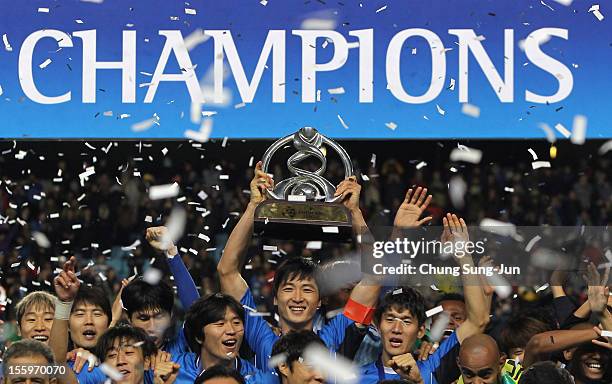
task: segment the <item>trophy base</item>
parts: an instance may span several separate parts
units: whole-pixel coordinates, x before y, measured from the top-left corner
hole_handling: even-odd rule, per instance
[[[349,210],[343,205],[339,203],[299,202],[275,200],[267,200],[258,205],[255,211],[255,234],[263,237],[284,240],[343,242],[350,242],[352,238],[352,220]]]

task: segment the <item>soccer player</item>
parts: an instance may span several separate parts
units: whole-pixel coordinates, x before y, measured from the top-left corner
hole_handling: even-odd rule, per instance
[[[305,350],[310,344],[323,345],[322,340],[314,332],[306,330],[290,332],[282,336],[274,345],[272,351],[272,356],[284,356],[283,361],[274,368],[282,384],[324,383],[324,375],[314,366],[309,365],[304,361],[303,356]]]
[[[157,384],[174,384],[181,365],[169,360],[167,355],[158,351],[155,344],[142,329],[136,328],[126,323],[119,323],[101,336],[96,347],[96,355],[102,363],[107,365],[112,372],[112,383],[121,384],[142,384],[151,382],[150,376],[146,381],[146,371],[148,367],[153,370],[152,383]]]
[[[506,360],[504,356],[500,354],[497,344],[493,338],[485,334],[480,334],[469,337],[461,345],[459,356],[457,363],[461,372],[461,376],[457,384],[517,384],[521,378],[523,371],[521,366],[517,364],[515,365],[512,360]]]
[[[400,292],[394,291],[387,293],[377,307],[374,320],[380,334],[382,343],[382,353],[378,360],[362,367],[360,383],[375,383],[383,380],[400,378],[400,369],[394,361],[395,357],[411,352],[417,339],[421,338],[425,333],[425,301],[419,292],[411,288],[402,288]],[[467,314],[466,319],[439,347],[429,358],[423,361],[418,361],[417,365],[424,383],[430,384],[444,382],[442,379],[453,381],[460,376],[457,370],[448,372],[449,360],[454,360],[458,353],[458,346],[469,337],[483,332],[489,320],[488,304],[478,276],[462,274],[466,310]],[[463,220],[454,215],[449,214],[443,219],[444,229],[441,242],[454,241],[468,242],[467,226]],[[461,264],[473,264],[471,256],[466,254],[461,260]]]
[[[251,363],[239,357],[239,352],[244,334],[244,310],[240,304],[230,296],[218,293],[205,298],[198,299],[189,309],[185,318],[184,328],[185,336],[190,344],[190,349],[198,353],[184,353],[177,356],[174,360],[182,366],[175,384],[192,384],[201,372],[206,372],[212,367],[222,367],[237,371],[243,378],[254,374],[258,371]]]
[[[20,333],[22,339],[31,339],[39,341],[45,344],[48,344],[54,317],[55,301],[53,295],[43,291],[36,291],[28,294],[16,305],[16,317]]]
[[[300,257],[285,260],[276,271],[273,286],[274,302],[278,309],[282,334],[298,330],[312,330],[314,317],[321,304],[318,285],[315,279],[315,263]],[[263,172],[261,161],[256,164],[255,174],[250,184],[250,201],[244,213],[230,235],[222,257],[217,267],[222,291],[232,296],[243,305],[251,308],[255,308],[255,301],[247,284],[240,274],[240,267],[252,236],[254,224],[254,212],[257,205],[266,199],[266,190],[273,187],[274,183],[271,177]],[[320,330],[319,335],[329,350],[337,351],[342,343],[347,329],[355,322],[369,325],[380,290],[380,286],[362,280],[353,289],[343,312],[337,315]],[[272,347],[279,338],[261,317],[246,316],[245,321],[245,337],[250,347],[256,354],[256,367],[266,370]],[[359,207],[359,197],[361,188],[353,176],[341,182],[335,192],[336,196],[342,196],[342,202],[351,212],[353,223],[353,231],[358,234],[367,229],[365,221]],[[416,219],[406,214],[412,221],[417,221],[422,211],[419,206],[412,214],[416,214]],[[426,191],[422,196],[419,188],[419,199],[422,205]]]

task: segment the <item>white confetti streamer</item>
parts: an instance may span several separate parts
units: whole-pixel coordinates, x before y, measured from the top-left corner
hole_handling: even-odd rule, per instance
[[[51,244],[47,237],[44,233],[40,232],[33,232],[32,235],[34,239],[38,246],[42,248],[48,248],[52,245]]]
[[[525,251],[527,252],[531,252],[532,249],[536,243],[540,240],[541,240],[541,236],[540,235],[536,235],[531,239],[525,247]]]
[[[8,40],[8,37],[6,33],[2,36],[4,45],[6,51],[11,52],[12,52],[13,49]]]
[[[345,89],[343,87],[340,87],[336,88],[328,89],[328,93],[331,94],[343,94],[345,93]]]
[[[442,312],[438,317],[431,327],[430,332],[430,339],[435,342],[437,342],[441,340],[445,330],[446,330],[450,321],[450,315],[446,312]]]
[[[156,200],[169,198],[177,196],[179,194],[180,190],[179,184],[175,182],[175,183],[163,185],[151,186],[149,190],[149,198],[152,200]]]
[[[565,138],[569,138],[571,134],[571,132],[564,127],[561,123],[559,123],[555,125],[555,129],[562,134]]]
[[[389,123],[385,123],[386,127],[392,130],[395,130],[397,128],[397,124],[393,122],[387,122]]]
[[[528,152],[532,155],[534,161],[539,159],[538,158],[538,157],[536,153],[532,148],[528,148]]]
[[[427,163],[424,161],[422,161],[418,163],[415,168],[418,170],[419,170],[425,167],[426,165],[427,167]]]
[[[357,383],[359,375],[358,369],[350,360],[343,358],[337,353],[334,358],[327,349],[317,344],[311,344],[305,348],[303,356],[307,363],[316,367],[327,377],[330,382],[334,382],[348,384],[353,384]]]
[[[348,126],[340,115],[338,114],[337,116],[342,126],[346,129],[350,128]]]
[[[459,148],[453,149],[450,155],[450,161],[462,161],[471,163],[475,164],[479,164],[481,160],[482,156],[482,151],[474,148],[470,148],[464,147],[468,150],[463,150]]]
[[[594,16],[600,21],[601,21],[604,19],[604,15],[600,12],[600,8],[599,4],[593,4],[588,11],[589,13],[593,13]]]
[[[103,373],[110,378],[115,381],[119,381],[122,380],[123,376],[116,368],[106,363],[102,363],[99,367],[102,372]],[[88,0],[86,1],[90,1],[92,0]]]
[[[570,141],[574,144],[580,145],[584,144],[586,135],[587,123],[587,118],[582,115],[576,115],[573,121],[573,125],[571,137]]]
[[[436,103],[436,107],[439,114],[443,116],[445,115],[445,110],[444,110],[437,104]]]
[[[440,305],[436,307],[426,311],[426,317],[429,318],[441,312],[443,312],[444,308]]]
[[[178,239],[182,236],[187,218],[185,210],[181,208],[176,208],[172,210],[172,211],[167,221],[166,226],[167,230],[161,240],[162,248],[167,249],[171,244],[175,244]]]
[[[600,155],[603,155],[612,150],[612,140],[609,140],[603,144],[599,149],[599,151],[598,151]]]
[[[155,268],[148,268],[145,272],[143,276],[143,280],[149,284],[153,285],[157,285],[161,279],[162,277],[162,272],[159,270]]]
[[[551,166],[550,162],[546,161],[535,161],[533,162],[532,163],[532,168],[535,170],[541,168],[550,168]]]
[[[47,67],[52,61],[51,59],[47,58],[44,62],[39,65],[39,68],[43,69]]]
[[[462,113],[466,115],[474,118],[478,118],[480,115],[480,108],[474,105],[468,103],[464,103],[463,105],[462,103]]]

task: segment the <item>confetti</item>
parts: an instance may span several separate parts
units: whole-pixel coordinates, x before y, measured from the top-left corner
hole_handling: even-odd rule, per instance
[[[397,124],[393,122],[387,122],[389,123],[385,123],[386,127],[387,127],[392,130],[395,130],[397,128]]]
[[[450,161],[462,161],[471,163],[476,164],[480,163],[482,156],[482,151],[474,148],[470,148],[464,147],[468,150],[463,150],[459,148],[453,149],[450,155]]]
[[[449,189],[449,195],[452,203],[455,208],[462,209],[465,205],[464,197],[467,190],[467,185],[461,176],[456,175],[451,178],[448,185]]]
[[[266,251],[277,251],[277,246],[271,245],[263,245],[263,250]]]
[[[612,150],[612,140],[609,140],[603,144],[599,149],[599,151],[598,151],[600,155],[603,155]]]
[[[339,230],[337,226],[328,226],[326,227],[322,227],[323,234],[324,233],[339,233]]]
[[[162,246],[164,248],[168,248],[172,244],[173,244],[182,236],[187,218],[186,212],[181,208],[174,208],[171,213],[167,221],[166,226],[167,230],[161,240]]]
[[[76,224],[72,225],[72,229],[74,230],[83,228],[82,227],[82,225],[80,224]]]
[[[387,5],[385,5],[376,10],[376,14],[377,13],[381,12],[387,9]]]
[[[606,337],[612,337],[612,331],[604,330],[601,332],[601,336]]]
[[[444,110],[437,104],[436,103],[436,107],[439,114],[443,116],[445,115],[445,110]]]
[[[538,157],[534,150],[532,148],[528,148],[528,152],[532,155],[534,161],[539,159],[538,158]]]
[[[149,190],[149,198],[152,200],[156,200],[169,198],[177,196],[179,194],[180,190],[178,183],[174,182],[176,183],[155,186],[151,186]]]
[[[510,187],[506,187],[503,189],[507,192],[513,193],[515,191],[514,188]]]
[[[246,103],[244,102],[240,102],[242,103],[239,103],[235,105],[234,106],[235,109],[239,109],[242,108],[246,106]]]
[[[576,115],[573,121],[573,125],[571,139],[570,139],[573,144],[581,145],[584,144],[585,140],[587,125],[587,118],[582,115]]]
[[[274,369],[276,367],[281,365],[286,362],[287,357],[288,357],[287,353],[282,353],[277,355],[271,356],[268,360],[268,366],[270,369]]]
[[[424,167],[428,165],[427,164],[425,161],[422,161],[418,163],[415,168],[418,170],[419,170]]]
[[[261,5],[266,6],[268,2],[267,0],[261,0],[260,3]]]
[[[593,4],[588,11],[589,13],[593,13],[594,16],[600,21],[602,21],[604,18],[603,14],[599,11],[600,7],[599,4]]]
[[[338,114],[337,116],[342,126],[346,129],[350,128],[348,126],[340,115]]]
[[[307,364],[317,367],[328,379],[328,381],[332,382],[348,384],[353,384],[358,382],[359,372],[358,368],[349,360],[337,354],[332,358],[329,350],[319,345],[313,343],[305,348],[303,356]]]
[[[13,49],[10,44],[8,40],[8,37],[6,33],[2,37],[4,45],[6,51],[11,52]]]
[[[448,89],[452,91],[454,91],[455,86],[456,82],[454,78],[450,78],[450,81]]]
[[[203,240],[207,242],[211,241],[210,240],[210,237],[202,233],[199,233],[198,236],[198,238]]]
[[[152,285],[157,285],[161,279],[162,277],[162,272],[159,270],[155,268],[150,268],[146,270],[143,276],[143,280],[149,284]]]
[[[185,8],[185,14],[192,15],[196,15],[197,13],[198,12],[194,9],[190,8]]]
[[[44,62],[39,65],[39,68],[43,69],[47,67],[52,61],[51,59],[47,58]]]
[[[288,197],[288,201],[305,202],[306,200],[306,196],[304,195],[289,195]]]
[[[394,295],[400,294],[403,293],[403,289],[401,288],[395,290],[391,293]]]
[[[119,381],[123,379],[123,375],[114,367],[106,363],[103,363],[99,365],[99,367],[102,372],[103,373],[110,378],[115,381]],[[87,0],[90,1],[92,0]]]
[[[540,3],[544,6],[548,8],[552,11],[554,11],[554,9],[543,1],[544,0],[540,0]]]
[[[435,321],[432,325],[430,329],[430,339],[435,342],[437,342],[441,340],[443,336],[444,332],[447,328],[450,321],[450,315],[446,312],[442,312]]]
[[[532,168],[535,170],[541,168],[550,168],[551,166],[550,162],[546,161],[535,161],[533,162],[532,163]]]
[[[34,240],[37,244],[39,246],[42,248],[48,248],[52,245],[51,244],[47,237],[44,233],[40,232],[33,232],[32,235],[34,239]]]
[[[188,130],[184,132],[184,136],[190,139],[200,142],[207,142],[209,138],[212,131],[212,126],[213,122],[212,119],[207,118],[202,121],[199,131]]]
[[[145,131],[151,128],[154,124],[158,124],[159,126],[159,118],[156,114],[154,116],[148,119],[135,123],[131,125],[131,130],[135,132],[140,132]]]
[[[444,311],[443,307],[440,305],[436,307],[426,311],[426,317],[429,318],[439,313]]]
[[[340,87],[336,88],[328,89],[328,93],[331,94],[344,94],[345,92],[344,88],[343,87]]]
[[[564,5],[565,6],[570,6],[572,4],[573,0],[553,0],[560,4]]]
[[[462,113],[466,115],[474,118],[478,118],[480,115],[480,108],[474,105],[468,103],[464,103],[462,106]]]
[[[336,28],[337,22],[330,13],[329,18],[308,18],[302,21],[301,25],[301,29],[310,30],[333,30]]]
[[[545,284],[539,287],[534,291],[537,293],[538,293],[547,289],[548,287],[549,289],[549,285],[550,284],[546,283]]]
[[[555,125],[555,129],[562,134],[565,138],[569,138],[571,134],[571,132],[564,127],[561,123],[559,123]]]
[[[497,234],[502,236],[506,236],[513,237],[516,235],[516,227],[514,224],[500,221],[498,220],[487,218],[481,220],[479,225],[480,229],[486,232]]]
[[[60,214],[58,213],[51,213],[49,216],[50,220],[51,219],[59,218],[60,216]]]
[[[489,283],[494,289],[497,295],[502,299],[509,297],[512,293],[512,288],[507,281],[498,274],[494,274],[491,276],[486,276]]]
[[[541,240],[541,236],[537,235],[531,239],[525,247],[525,251],[528,252],[532,251],[531,250],[538,241]]]
[[[38,10],[39,13],[49,13],[49,8],[41,7],[39,7]]]
[[[544,123],[540,123],[539,126],[540,129],[544,130],[546,134],[547,140],[550,143],[554,143],[556,140],[555,134],[554,133],[550,127],[546,124]]]
[[[322,241],[308,241],[306,245],[306,248],[309,249],[321,249],[322,247]]]

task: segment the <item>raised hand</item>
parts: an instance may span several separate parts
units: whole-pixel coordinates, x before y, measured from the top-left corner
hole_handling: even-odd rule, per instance
[[[77,294],[80,286],[80,283],[75,273],[76,258],[73,255],[69,260],[64,263],[62,270],[58,276],[54,280],[54,286],[57,297],[62,301],[67,302],[73,301]]]
[[[266,200],[267,196],[267,190],[274,188],[274,180],[266,173],[262,169],[262,161],[258,161],[255,167],[255,172],[253,178],[250,183],[250,203],[254,204],[258,204]]]
[[[154,248],[159,251],[168,251],[175,250],[175,246],[172,242],[168,240],[166,234],[168,229],[164,226],[158,226],[156,227],[151,227],[146,229],[145,237],[148,243]]]
[[[431,216],[424,217],[423,219],[419,219],[430,203],[433,195],[427,195],[427,188],[418,187],[414,193],[412,189],[408,190],[405,197],[396,214],[394,221],[394,227],[417,227],[432,220]]]
[[[180,367],[180,365],[170,360],[169,354],[162,352],[158,352],[154,358],[154,384],[173,384],[178,374]]]
[[[464,220],[458,217],[454,214],[447,213],[446,217],[443,218],[443,232],[441,236],[441,241],[443,244],[449,242],[453,243],[453,249],[457,250],[457,252],[453,252],[452,255],[455,259],[459,259],[463,256],[458,255],[459,250],[465,250],[466,244],[469,240],[469,236],[467,226]]]
[[[405,354],[396,356],[389,360],[387,364],[395,370],[403,379],[412,381],[416,383],[422,384],[423,382],[419,369],[415,360],[410,352]]]
[[[602,337],[607,340],[605,342],[597,339],[592,340],[592,344],[593,343],[599,346],[612,350],[612,345],[611,338],[602,336],[602,331],[603,330],[598,327],[594,327],[594,329],[600,337]]]
[[[594,263],[591,262],[587,267],[587,273],[582,275],[588,286],[588,299],[590,306],[592,312],[603,312],[608,300],[609,292],[607,285],[610,273],[610,267],[606,268],[602,278]]]
[[[437,349],[439,346],[439,344],[435,342],[431,342],[423,340],[422,339],[421,344],[418,353],[418,358],[420,361],[424,361],[428,359]]]
[[[135,276],[128,278],[121,281],[121,287],[118,292],[112,305],[112,318],[111,323],[109,327],[114,326],[121,318],[123,314],[123,308],[121,300],[122,290],[128,285],[131,280],[135,278]]]
[[[91,372],[98,364],[98,360],[94,354],[87,350],[82,348],[77,348],[67,353],[66,360],[69,361],[74,361],[73,369],[77,374],[80,373],[85,363],[88,363],[88,372]]]
[[[350,176],[350,177],[342,181],[338,186],[333,196],[342,196],[341,202],[350,210],[353,211],[359,210],[359,202],[361,189],[361,185],[357,181],[356,176]]]

